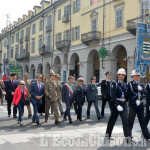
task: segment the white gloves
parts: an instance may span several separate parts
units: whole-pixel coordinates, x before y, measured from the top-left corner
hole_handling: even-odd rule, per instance
[[[136,105],[139,106],[140,105],[140,101],[138,100],[136,100]]]
[[[141,91],[142,91],[143,88],[140,86],[138,86],[138,90]]]
[[[123,111],[123,109],[119,104],[117,107],[118,112],[119,111]]]

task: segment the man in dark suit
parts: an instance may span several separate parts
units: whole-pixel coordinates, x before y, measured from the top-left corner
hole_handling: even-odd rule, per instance
[[[42,103],[42,98],[44,95],[44,84],[40,81],[42,81],[42,76],[40,73],[37,77],[37,81],[31,84],[30,90],[31,96],[31,102],[33,106],[34,112],[33,118],[32,121],[33,122],[37,123],[38,126],[39,124],[38,110],[40,106]]]
[[[147,93],[143,84],[139,82],[140,78],[140,74],[138,73],[134,70],[133,69],[131,76],[133,78],[133,82],[132,80],[128,85],[128,91],[127,89],[128,93],[127,93],[129,104],[129,113],[128,118],[129,128],[131,136],[132,136],[132,131],[134,122],[136,115],[137,115],[141,128],[143,135],[146,140],[150,142],[150,134],[148,130],[146,122],[144,116],[144,106],[143,101],[142,101],[145,94]]]
[[[7,105],[8,117],[10,117],[11,113],[11,106],[14,94],[15,91],[18,86],[18,83],[15,79],[16,74],[12,73],[10,76],[10,79],[6,80],[5,83],[6,96],[5,97],[7,101]],[[13,106],[13,117],[16,118],[18,117],[16,116],[17,114],[17,106]]]
[[[72,120],[70,112],[70,108],[72,104],[73,92],[73,90],[71,86],[73,79],[73,77],[71,76],[68,77],[68,82],[63,85],[62,90],[62,101],[65,105],[66,103],[66,110],[64,114],[64,120],[67,120],[66,116],[67,118],[67,115],[69,119],[69,123],[72,124]]]
[[[102,100],[102,105],[101,114],[103,118],[105,118],[104,111],[106,103],[107,101],[109,104],[110,107],[110,98],[111,100],[110,93],[110,88],[111,80],[110,82],[111,74],[110,72],[106,72],[105,74],[106,76],[106,80],[102,80],[101,85]]]

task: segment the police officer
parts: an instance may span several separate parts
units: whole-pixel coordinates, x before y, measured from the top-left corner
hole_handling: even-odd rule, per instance
[[[130,137],[128,125],[128,113],[126,101],[126,94],[127,90],[125,84],[124,85],[124,81],[126,74],[126,73],[125,69],[121,68],[122,69],[119,69],[117,73],[118,79],[118,80],[113,81],[111,84],[111,101],[110,105],[111,111],[111,115],[108,122],[106,132],[106,136],[109,140],[111,137],[112,131],[114,127],[116,121],[119,115],[120,115],[123,125],[124,136],[127,138],[129,138]]]
[[[26,73],[24,75],[24,81],[27,89],[27,93],[28,95],[26,100],[26,104],[28,112],[28,117],[29,119],[32,115],[30,103],[31,94],[30,93],[30,87],[31,83],[28,79],[29,75],[30,74]]]
[[[75,104],[76,102],[78,111],[76,112],[78,112],[77,115],[77,121],[80,120],[78,121],[82,122],[82,108],[84,104],[86,95],[86,88],[83,84],[84,81],[82,77],[81,76],[78,80],[78,84],[75,90],[73,96],[73,100]]]
[[[87,99],[88,103],[87,114],[87,119],[90,119],[90,109],[93,102],[94,104],[98,120],[102,119],[102,117],[99,110],[98,105],[98,92],[97,87],[95,81],[96,83],[96,78],[94,75],[91,79],[91,83],[88,85],[87,90]]]
[[[57,107],[57,100],[58,102],[57,96],[57,92],[58,88],[57,90],[57,85],[55,81],[55,74],[52,70],[50,73],[50,81],[47,81],[45,84],[45,88],[44,90],[46,99],[45,97],[45,122],[47,123],[49,115],[49,111],[50,107],[52,107],[54,112],[55,122],[55,124],[59,124],[60,123],[58,119],[59,115]]]
[[[150,83],[147,83],[146,88],[147,92],[146,97],[147,102],[146,105],[146,117],[145,115],[146,124],[148,125],[150,118]]]
[[[106,103],[107,101],[109,104],[110,107],[110,97],[111,99],[110,94],[110,88],[111,80],[110,82],[111,74],[110,72],[106,72],[105,74],[106,76],[106,80],[102,80],[101,85],[102,100],[102,105],[101,114],[103,118],[105,118],[104,111]]]
[[[129,107],[129,114],[128,118],[130,133],[132,136],[132,131],[135,118],[136,114],[137,115],[142,131],[143,134],[145,139],[147,139],[147,141],[150,141],[150,134],[148,130],[144,116],[144,106],[142,101],[143,97],[143,94],[146,94],[146,91],[143,84],[139,82],[140,78],[140,74],[138,73],[134,70],[133,69],[131,76],[133,78],[133,82],[132,80],[128,85],[128,91],[127,95],[128,93]]]

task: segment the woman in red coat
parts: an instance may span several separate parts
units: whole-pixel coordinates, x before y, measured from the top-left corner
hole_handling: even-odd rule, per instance
[[[13,99],[13,105],[18,107],[19,113],[18,123],[19,123],[21,127],[23,125],[22,120],[22,115],[24,107],[24,105],[26,101],[27,93],[27,89],[25,87],[25,82],[21,80],[19,84],[19,86],[20,87],[16,88],[15,93]]]

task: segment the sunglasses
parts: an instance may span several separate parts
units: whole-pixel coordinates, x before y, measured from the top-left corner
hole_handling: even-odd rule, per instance
[[[23,85],[25,84],[21,84],[19,85]]]

